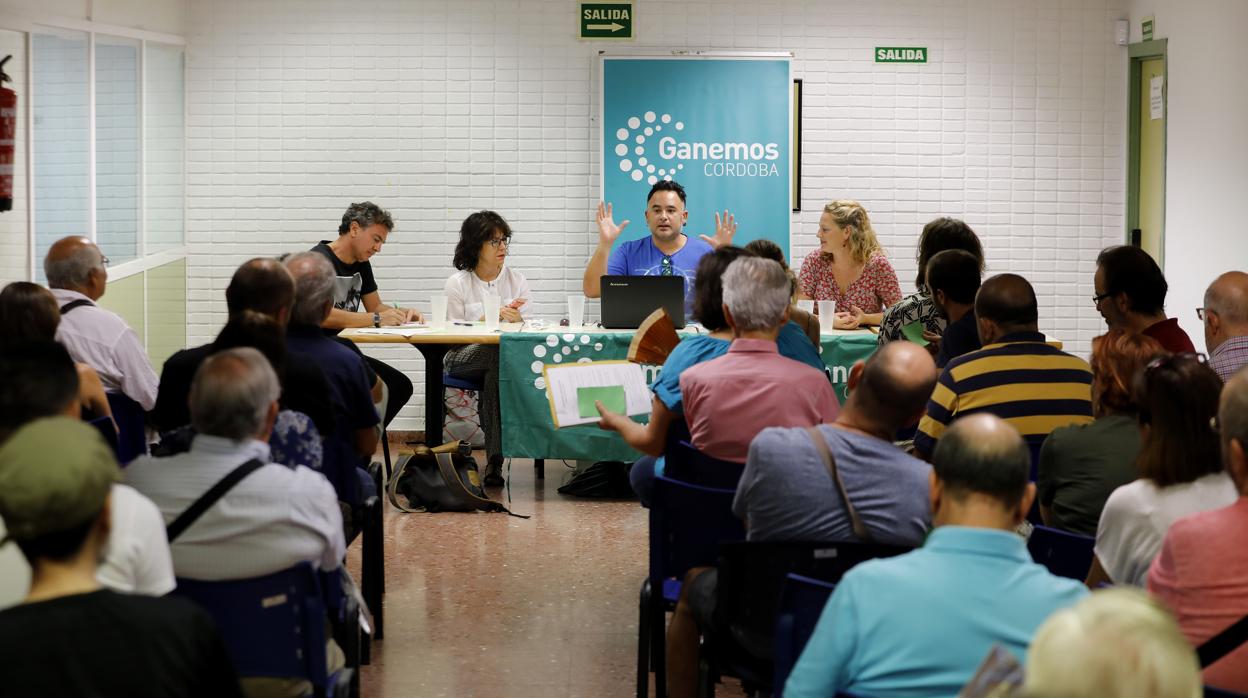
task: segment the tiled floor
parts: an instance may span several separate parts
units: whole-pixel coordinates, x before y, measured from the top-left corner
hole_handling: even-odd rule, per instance
[[[626,696],[634,694],[638,589],[646,568],[646,514],[637,503],[566,498],[555,491],[571,473],[560,461],[547,461],[545,480],[536,486],[531,460],[516,460],[511,481],[512,510],[533,516],[526,520],[499,514],[472,513],[404,514],[388,509],[386,524],[386,638],[375,645],[373,663],[362,671],[363,696]],[[358,574],[359,542],[349,552],[349,567]]]

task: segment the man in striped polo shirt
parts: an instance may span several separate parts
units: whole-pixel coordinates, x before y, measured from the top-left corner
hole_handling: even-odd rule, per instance
[[[975,313],[983,348],[951,360],[941,373],[914,442],[919,456],[929,459],[945,429],[957,418],[979,412],[993,413],[1015,427],[1028,443],[1032,459],[1033,481],[1041,443],[1054,428],[1071,424],[1082,424],[1092,422],[1091,391],[1092,374],[1087,362],[1047,344],[1038,329],[1038,310],[1034,290],[1027,280],[1015,274],[1000,274],[984,282],[975,298]]]

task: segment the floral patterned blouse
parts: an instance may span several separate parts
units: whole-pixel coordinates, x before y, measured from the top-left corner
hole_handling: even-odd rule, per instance
[[[799,276],[802,291],[806,296],[815,300],[831,300],[836,302],[839,311],[849,311],[851,306],[857,306],[866,314],[879,313],[898,302],[902,296],[898,279],[886,256],[879,252],[873,254],[864,266],[859,277],[844,290],[840,289],[833,276],[830,258],[817,249],[805,256]]]
[[[878,343],[881,347],[888,342],[904,339],[902,328],[917,320],[923,323],[925,330],[938,334],[944,334],[946,322],[937,309],[930,295],[925,289],[907,296],[886,310],[880,325]]]

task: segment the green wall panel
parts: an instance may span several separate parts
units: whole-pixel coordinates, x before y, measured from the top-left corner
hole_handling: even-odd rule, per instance
[[[104,295],[99,299],[98,304],[103,307],[119,314],[139,336],[141,341],[144,336],[144,274],[136,274],[125,278],[109,282]]]
[[[147,349],[153,365],[159,373],[165,359],[186,346],[186,269],[185,260],[179,260],[147,271],[148,319],[148,330]]]

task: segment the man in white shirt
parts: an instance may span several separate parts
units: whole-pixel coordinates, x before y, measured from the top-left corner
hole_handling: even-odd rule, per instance
[[[155,504],[127,485],[115,483],[111,486],[110,535],[103,549],[104,558],[96,570],[96,580],[113,591],[155,596],[165,595],[175,588],[175,579],[163,522]],[[78,376],[73,362],[63,346],[51,341],[10,342],[0,348],[0,445],[25,424],[44,417],[61,416],[79,419]],[[0,608],[11,606],[22,599],[30,579],[30,567],[14,546],[0,546]],[[0,539],[5,534],[0,523]]]
[[[98,247],[85,237],[72,236],[63,238],[52,245],[43,263],[48,284],[61,309],[62,319],[57,331],[57,339],[67,347],[74,360],[88,365],[97,371],[106,390],[122,393],[140,405],[144,411],[150,411],[156,403],[158,379],[141,340],[119,315],[99,307],[96,303],[105,293],[108,279],[107,260]]]
[[[263,576],[308,560],[324,571],[339,568],[345,549],[341,514],[333,487],[324,476],[304,466],[292,468],[271,462],[267,440],[278,412],[279,382],[267,359],[252,347],[222,351],[205,360],[195,375],[190,394],[191,421],[197,432],[189,452],[157,460],[143,455],[125,470],[125,482],[152,499],[160,510],[167,526],[219,481],[246,462],[257,459],[266,464],[243,478],[170,544],[177,576],[203,580],[226,580]]]

